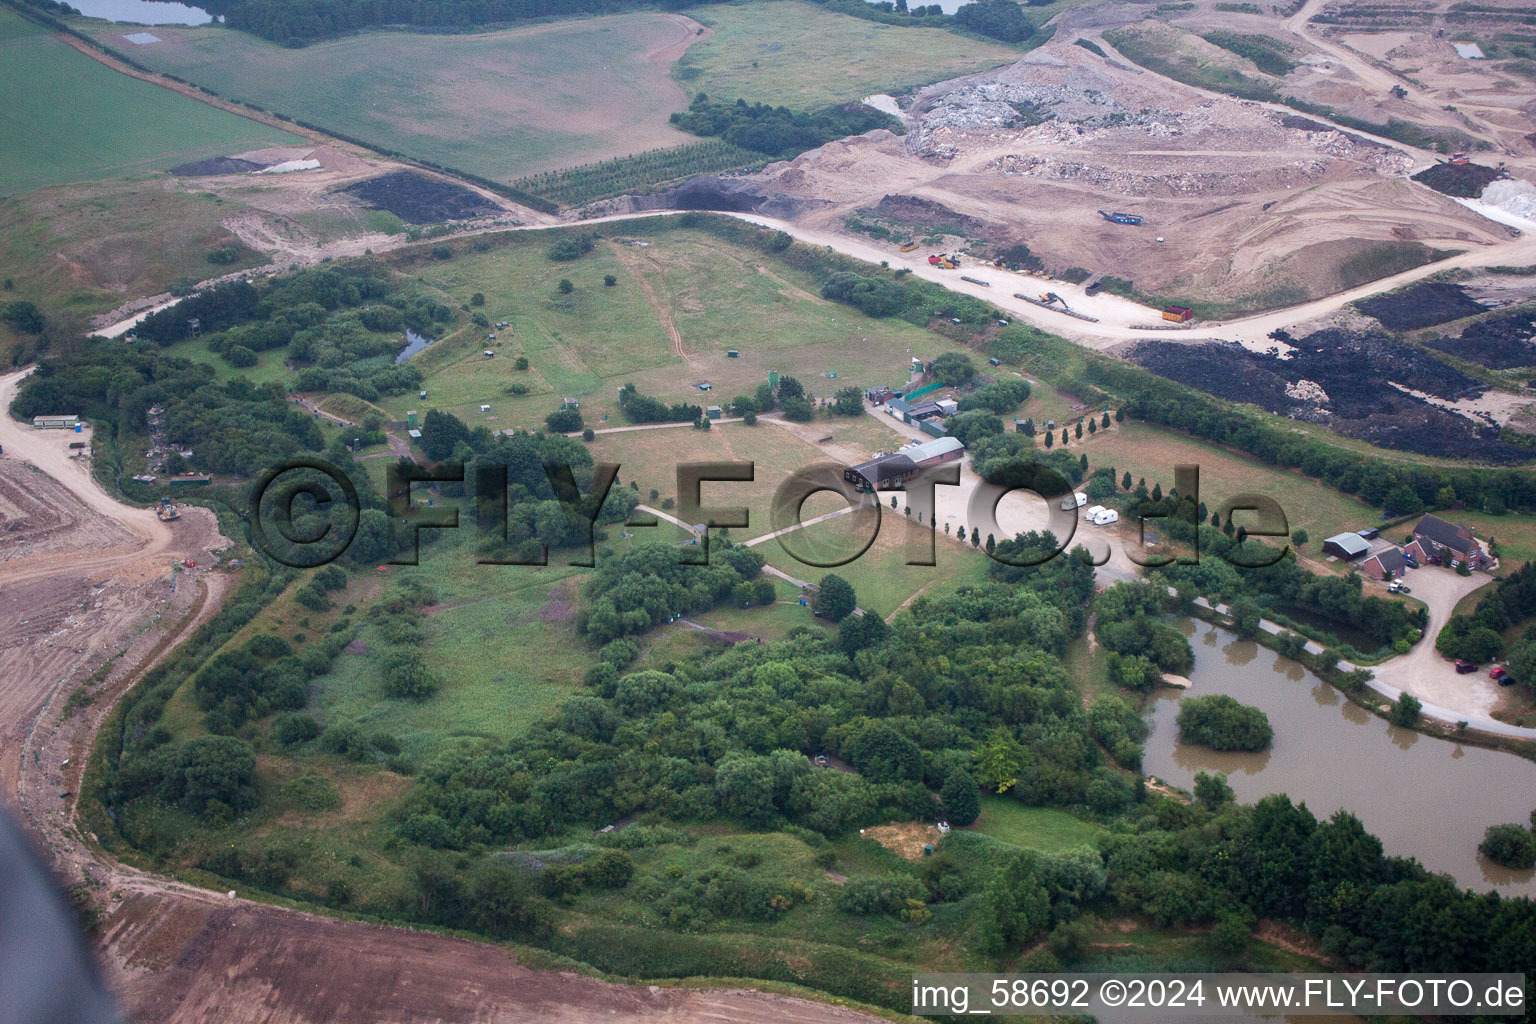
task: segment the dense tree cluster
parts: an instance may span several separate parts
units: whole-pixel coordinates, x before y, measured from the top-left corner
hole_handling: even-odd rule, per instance
[[[672,113],[671,124],[692,134],[708,137],[718,136],[731,145],[785,160],[836,139],[881,128],[900,127],[888,115],[860,103],[851,103],[827,107],[810,113],[760,103],[748,104],[743,98],[732,102],[710,100],[706,94],[698,93],[685,111]]]
[[[430,4],[411,0],[305,0],[299,4],[289,0],[210,0],[208,10],[223,17],[228,25],[280,43],[300,46],[306,41],[339,35],[381,25],[433,28],[468,27],[533,19],[610,12],[643,6],[626,0],[436,0]],[[670,7],[687,6],[688,0],[674,0]]]
[[[43,362],[23,383],[13,409],[23,417],[66,410],[137,433],[147,432],[146,411],[157,404],[164,406],[163,426],[172,445],[193,451],[187,463],[193,468],[250,477],[289,456],[322,450],[325,441],[313,419],[287,402],[280,384],[254,386],[241,378],[218,384],[211,366],[165,356],[145,342],[110,345],[83,345]]]
[[[963,397],[958,404],[961,412],[979,408],[998,415],[1010,413],[1031,396],[1030,384],[1021,378],[998,377],[970,394]]]
[[[636,547],[618,557],[603,561],[587,592],[590,605],[580,616],[581,627],[594,639],[604,643],[622,635],[643,633],[683,612],[705,610],[731,599],[739,583],[754,580],[763,568],[764,556],[748,548],[722,545],[709,551],[709,565],[688,565],[676,548],[655,544]]]
[[[704,414],[703,408],[697,404],[681,402],[669,406],[660,400],[640,393],[633,383],[628,383],[619,392],[619,402],[626,417],[631,423],[689,422],[699,420]]]
[[[1186,698],[1180,702],[1177,720],[1182,741],[1222,751],[1258,751],[1269,747],[1273,737],[1273,730],[1264,712],[1256,707],[1244,705],[1227,695],[1212,694]]]
[[[1472,613],[1455,615],[1443,626],[1436,639],[1436,647],[1444,656],[1480,662],[1500,657],[1505,651],[1504,631],[1536,616],[1536,562],[1529,562],[1520,569],[1497,581],[1492,590],[1481,597]],[[1522,663],[1522,671],[1515,671],[1516,680],[1536,685],[1536,676]],[[1524,648],[1531,646],[1532,641],[1528,639],[1516,648],[1521,651],[1524,663]]]
[[[1024,15],[1021,6],[1011,0],[977,0],[975,2],[962,5],[953,16],[955,22],[972,31],[1007,42],[1021,42],[1031,37],[1035,31],[1034,26]]]

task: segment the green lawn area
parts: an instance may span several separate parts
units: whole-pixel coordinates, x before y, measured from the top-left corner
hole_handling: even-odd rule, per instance
[[[1105,830],[1100,826],[1081,820],[1060,809],[1026,806],[1006,797],[983,796],[981,816],[972,828],[1001,841],[1015,845],[1054,853],[1084,846],[1092,847]]]
[[[985,554],[940,535],[934,537],[934,565],[908,565],[908,560],[925,555],[926,529],[884,506],[876,538],[863,553],[847,564],[827,568],[806,562],[825,562],[852,555],[866,542],[874,528],[868,513],[849,514],[809,526],[786,538],[783,546],[776,538],[759,546],[769,564],[792,576],[815,584],[829,573],[841,576],[854,587],[860,607],[886,618],[916,595],[932,597],[952,592],[963,585],[984,582],[988,560]],[[841,503],[831,498],[823,505],[806,504],[805,519],[831,510]]]
[[[0,148],[0,194],[10,195],[54,184],[124,176],[163,168],[181,162],[270,145],[298,143],[297,137],[121,74],[65,46],[40,27],[8,10],[0,10],[0,91],[6,98],[4,114],[0,114],[6,144]]]
[[[81,28],[155,70],[169,72],[218,92],[373,144],[505,182],[536,172],[697,141],[668,124],[668,114],[685,106],[684,92],[666,73],[679,49],[694,38],[691,24],[674,15],[647,12],[566,21],[508,30],[439,35],[374,30],[289,49],[244,33],[213,26],[156,28],[161,42],[135,46],[122,40],[123,26],[90,22]]]
[[[689,48],[672,72],[690,94],[702,91],[714,98],[737,99],[809,109],[914,85],[922,85],[993,67],[1019,59],[1020,50],[1003,44],[969,39],[941,28],[912,28],[882,24],[833,12],[799,0],[771,0],[763,3],[711,5],[689,9],[688,13],[709,25],[715,34]]]
[[[1273,497],[1285,512],[1290,530],[1306,529],[1310,542],[1302,550],[1303,555],[1319,556],[1323,539],[1340,532],[1357,530],[1380,522],[1380,512],[1351,496],[1295,472],[1287,471],[1160,427],[1126,422],[1069,444],[1066,451],[1088,454],[1091,470],[1100,466],[1114,466],[1118,476],[1129,470],[1134,480],[1145,478],[1150,489],[1158,481],[1166,492],[1173,486],[1175,464],[1194,464],[1200,467],[1200,498],[1213,512],[1227,499],[1241,493],[1256,493]]]

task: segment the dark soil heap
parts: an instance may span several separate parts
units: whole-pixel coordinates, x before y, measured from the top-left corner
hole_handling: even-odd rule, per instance
[[[1296,350],[1287,357],[1251,352],[1236,343],[1185,344],[1160,341],[1141,342],[1132,349],[1129,358],[1156,373],[1230,401],[1254,404],[1282,416],[1325,424],[1337,433],[1388,448],[1434,456],[1507,464],[1532,460],[1536,452],[1500,440],[1496,426],[1481,424],[1398,389],[1393,384],[1448,401],[1481,394],[1479,382],[1421,351],[1398,343],[1383,334],[1359,334],[1333,327],[1289,342]],[[1326,397],[1317,395],[1303,380],[1321,388]]]
[[[419,224],[465,219],[499,213],[499,208],[471,189],[455,184],[408,171],[400,171],[358,182],[341,190],[371,208],[385,210],[408,223]]]
[[[1509,315],[1487,319],[1468,326],[1458,338],[1443,336],[1427,343],[1429,347],[1486,367],[1499,370],[1521,367],[1536,366],[1536,308]]]
[[[1386,328],[1397,331],[1413,330],[1433,326],[1487,311],[1487,307],[1469,297],[1461,285],[1439,282],[1420,284],[1400,292],[1376,296],[1356,303],[1358,309],[1377,320]]]

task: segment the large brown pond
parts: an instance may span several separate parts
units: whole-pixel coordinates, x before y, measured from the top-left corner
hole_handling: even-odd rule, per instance
[[[1144,771],[1189,790],[1197,771],[1225,772],[1238,800],[1249,804],[1270,793],[1284,793],[1308,806],[1321,820],[1341,808],[1353,813],[1382,840],[1387,854],[1414,857],[1431,870],[1448,874],[1464,887],[1536,897],[1536,871],[1510,871],[1481,857],[1475,850],[1487,825],[1509,822],[1527,823],[1536,802],[1536,763],[1509,754],[1431,737],[1395,727],[1361,709],[1296,662],[1204,622],[1190,621],[1185,626],[1197,657],[1190,691],[1160,690],[1148,710],[1152,731],[1147,743]],[[1178,742],[1177,701],[1185,695],[1224,693],[1265,711],[1276,733],[1271,750],[1257,754],[1223,753]],[[1389,680],[1389,666],[1377,671]]]

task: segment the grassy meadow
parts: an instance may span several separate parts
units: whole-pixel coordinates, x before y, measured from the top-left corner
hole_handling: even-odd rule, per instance
[[[1005,44],[966,38],[941,28],[913,28],[882,24],[836,13],[801,0],[772,0],[753,4],[716,4],[690,9],[689,13],[711,27],[713,34],[690,47],[677,64],[672,74],[691,94],[702,91],[714,98],[746,100],[807,109],[860,99],[871,94],[939,81],[1017,61],[1020,51]]]
[[[871,319],[852,309],[820,298],[810,277],[752,251],[700,232],[678,229],[644,237],[645,245],[619,234],[598,241],[592,252],[572,262],[547,259],[548,238],[514,233],[489,251],[464,253],[449,261],[418,261],[402,268],[458,306],[478,291],[487,298],[482,313],[492,322],[512,323],[488,343],[486,331],[466,326],[413,357],[427,376],[425,404],[493,427],[539,427],[563,397],[578,397],[585,420],[595,429],[620,425],[616,391],[631,381],[643,392],[665,400],[724,405],[737,394],[751,394],[772,369],[798,378],[814,395],[829,396],[841,385],[903,384],[912,352],[931,357],[954,346],[941,337],[901,321]],[[380,403],[401,419],[407,409],[425,409],[412,393]],[[518,355],[529,358],[529,371],[512,368]],[[557,291],[561,278],[573,282],[570,295]],[[526,395],[509,394],[509,384],[527,387]],[[489,415],[479,413],[481,403],[493,406]],[[694,385],[708,381],[712,390],[700,391]]]
[[[7,98],[0,123],[7,144],[0,148],[0,195],[11,195],[50,185],[142,174],[183,162],[270,145],[298,142],[294,136],[119,73],[69,48],[42,28],[7,9],[0,9],[0,92]]]
[[[57,185],[0,199],[0,264],[14,284],[10,297],[29,299],[52,314],[89,315],[113,309],[129,297],[156,294],[183,277],[198,279],[266,262],[259,254],[243,247],[237,263],[214,265],[207,260],[209,252],[236,239],[220,222],[242,211],[242,204],[209,193],[184,191],[173,178],[157,177]]]
[[[155,70],[172,73],[225,96],[255,104],[379,146],[505,182],[536,172],[697,141],[667,124],[667,115],[686,106],[683,90],[666,75],[667,66],[695,34],[692,25],[679,16],[648,12],[556,22],[527,28],[442,35],[377,31],[319,41],[300,49],[288,49],[248,34],[214,26],[156,28],[161,42],[136,47],[122,40],[122,27],[92,22],[85,30]]]

